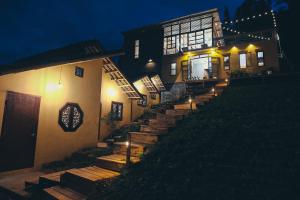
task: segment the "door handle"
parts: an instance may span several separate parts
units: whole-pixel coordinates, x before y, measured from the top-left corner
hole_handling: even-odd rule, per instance
[[[36,135],[35,131],[34,133],[31,134],[31,137],[35,137]]]

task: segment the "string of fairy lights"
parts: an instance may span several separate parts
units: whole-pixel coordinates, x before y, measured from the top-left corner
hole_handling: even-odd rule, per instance
[[[242,32],[235,30],[231,28],[225,27],[223,25],[223,30],[225,30],[239,35],[242,34],[246,35],[250,38],[265,40],[271,40],[271,38],[267,37],[259,36],[257,35],[244,32]]]
[[[255,19],[260,18],[264,16],[271,15],[273,20],[273,25],[276,30],[277,28],[277,23],[274,11],[272,10],[270,11],[266,11],[266,12],[255,15],[237,19],[229,21],[225,21],[222,23],[219,24],[223,25],[223,31],[224,30],[240,35],[240,34],[244,34],[251,38],[265,40],[271,40],[271,38],[267,37],[260,36],[250,33],[242,32],[229,27],[224,26],[225,25],[231,25],[235,24],[252,20],[257,20]]]

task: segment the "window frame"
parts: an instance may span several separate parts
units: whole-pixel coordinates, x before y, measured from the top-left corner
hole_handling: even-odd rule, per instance
[[[84,77],[84,68],[77,66],[75,68],[75,73],[74,71],[75,76],[82,78]]]
[[[138,106],[147,107],[148,102],[147,95],[145,95],[141,94],[142,98],[142,99],[137,100],[137,104]]]
[[[246,69],[247,67],[247,52],[239,52],[239,68],[242,69]],[[241,55],[245,55],[245,66],[242,67],[241,64]]]
[[[135,40],[134,45],[134,59],[139,59],[140,55],[140,40],[136,39],[138,40]]]
[[[163,55],[172,55],[180,52],[184,48],[188,48],[188,50],[195,50],[202,49],[208,47],[212,47],[214,44],[214,35],[213,16],[202,17],[197,19],[193,18],[190,18],[186,20],[180,20],[172,24],[166,25],[163,29],[164,33],[163,48]],[[173,31],[173,27],[177,26],[176,27],[176,31]],[[209,41],[205,36],[209,37]],[[179,26],[179,32],[178,29],[178,24]],[[212,34],[207,34],[208,32]]]
[[[112,101],[111,104],[111,111],[112,117],[111,115],[112,120],[117,121],[122,121],[123,119],[123,109],[124,111],[123,103],[121,102]],[[114,117],[113,106],[115,103],[117,106],[117,115],[115,116]],[[119,110],[119,105],[121,105],[121,115],[119,118],[118,114]]]
[[[231,57],[230,54],[225,54],[223,55],[223,59],[224,69],[225,71],[230,70],[231,66],[230,61],[231,61]],[[225,58],[226,57],[228,57],[228,65],[226,65]]]
[[[265,54],[264,50],[259,49],[259,50],[256,51],[257,66],[258,67],[264,67],[265,65]],[[261,52],[263,53],[262,62],[263,60],[263,65],[260,66],[259,64],[259,60],[258,53]]]
[[[175,62],[173,63],[171,63],[170,66],[170,76],[176,76],[177,74],[177,63]],[[175,69],[171,68],[175,65]],[[172,74],[172,72],[174,72],[175,70],[175,74]]]

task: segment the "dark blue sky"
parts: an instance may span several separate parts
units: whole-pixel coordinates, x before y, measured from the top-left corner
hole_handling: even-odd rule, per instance
[[[0,0],[0,64],[11,62],[18,58],[27,56],[78,41],[92,39],[99,39],[106,49],[116,49],[122,46],[122,37],[121,32],[129,29],[154,23],[180,16],[217,7],[222,13],[225,5],[231,10],[232,14],[237,6],[241,4],[242,0],[150,0],[146,1],[142,0],[47,0]]]

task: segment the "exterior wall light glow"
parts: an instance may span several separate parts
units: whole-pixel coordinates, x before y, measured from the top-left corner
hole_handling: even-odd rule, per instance
[[[107,92],[110,97],[115,97],[117,93],[116,92],[113,88],[109,88],[108,87]]]
[[[58,90],[62,88],[63,84],[62,86],[62,83],[48,83],[46,86],[46,90],[49,92],[53,92]]]

